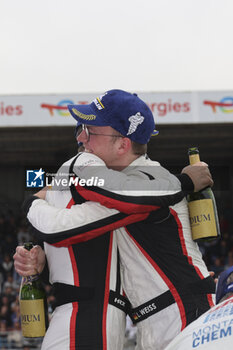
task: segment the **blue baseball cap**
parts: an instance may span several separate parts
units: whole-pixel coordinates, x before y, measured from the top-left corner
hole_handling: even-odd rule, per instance
[[[221,273],[218,279],[216,293],[216,305],[227,293],[232,292],[233,294],[233,283],[228,283],[227,285],[227,280],[229,276],[233,273],[233,266],[231,266],[231,267]]]
[[[155,128],[154,118],[152,112],[145,102],[140,99],[137,95],[121,90],[116,89],[114,90],[110,90],[98,97],[89,105],[67,105],[68,109],[71,114],[78,122],[78,124],[84,124],[96,126],[109,126],[118,131],[119,133],[135,142],[142,144],[147,144],[153,134],[157,136],[158,132]]]

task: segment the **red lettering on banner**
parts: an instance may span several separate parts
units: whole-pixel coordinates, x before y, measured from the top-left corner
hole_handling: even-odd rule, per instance
[[[160,103],[157,105],[158,113],[159,115],[164,116],[167,114],[167,105],[164,103]]]
[[[187,103],[184,103],[183,106],[183,110],[181,111],[185,112],[189,112],[190,110],[190,105],[187,101]]]
[[[13,106],[7,106],[5,109],[6,114],[9,115],[13,115],[14,111],[14,110]]]
[[[148,105],[152,112],[155,113],[157,112],[158,116],[162,116],[163,117],[167,115],[169,113],[175,112],[176,113],[182,113],[180,112],[186,113],[190,111],[190,103],[188,102],[183,103],[177,102],[172,102],[171,98],[170,100],[169,98],[167,102],[163,102],[157,103],[154,102],[150,104],[150,102]]]
[[[0,116],[2,116],[7,115],[5,116],[21,115],[23,112],[23,106],[19,105],[15,106],[9,105],[5,106],[3,101],[2,103],[1,101],[0,106]]]
[[[150,105],[149,103],[149,106],[152,112],[154,112],[154,111],[156,104],[157,103],[153,103]]]
[[[15,108],[16,112],[16,115],[21,115],[23,112],[23,106],[19,105],[18,104]]]
[[[181,104],[179,103],[175,103],[173,107],[174,111],[176,112],[180,112],[181,108]]]
[[[4,110],[3,103],[1,103],[0,106],[0,115],[3,115],[4,114]]]
[[[168,111],[171,112],[172,110],[172,101],[170,98],[168,101]]]

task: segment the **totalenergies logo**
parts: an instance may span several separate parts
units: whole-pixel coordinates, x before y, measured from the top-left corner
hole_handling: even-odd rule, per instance
[[[55,115],[55,111],[58,115],[65,117],[70,116],[70,114],[67,109],[67,105],[70,104],[74,104],[74,102],[70,100],[61,100],[57,105],[51,104],[47,104],[45,103],[41,104],[41,108],[49,109],[48,110],[51,116],[53,116]],[[88,101],[80,101],[76,103],[79,104],[88,104]]]
[[[211,107],[213,112],[216,113],[218,108],[224,113],[233,113],[233,97],[228,96],[221,99],[220,102],[212,101],[207,100],[203,101],[203,104],[208,105]]]

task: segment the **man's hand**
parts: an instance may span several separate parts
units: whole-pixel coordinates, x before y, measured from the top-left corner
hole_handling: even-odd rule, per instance
[[[14,263],[15,269],[19,275],[23,276],[24,277],[37,274],[42,272],[44,268],[46,259],[45,258],[45,254],[43,250],[40,246],[36,245],[29,251],[22,246],[19,246],[16,248],[16,252],[13,257],[14,259]]]
[[[218,280],[218,278],[214,278],[215,274],[215,272],[213,271],[209,271],[209,275],[214,279],[215,284],[217,284]]]
[[[195,192],[199,191],[208,186],[212,187],[214,183],[207,164],[204,162],[199,162],[194,165],[191,165],[187,166],[183,169],[181,173],[184,173],[188,175],[191,179],[194,185],[194,190]]]
[[[35,192],[35,196],[39,197],[41,199],[45,200],[46,196],[47,190],[49,190],[49,187],[47,186],[45,187],[41,190],[36,193]]]

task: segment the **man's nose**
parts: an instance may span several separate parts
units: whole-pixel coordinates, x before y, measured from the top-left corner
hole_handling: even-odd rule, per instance
[[[85,131],[86,130],[81,130],[81,131],[77,136],[77,138],[76,138],[78,142],[85,142],[87,138]]]

